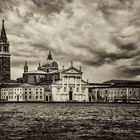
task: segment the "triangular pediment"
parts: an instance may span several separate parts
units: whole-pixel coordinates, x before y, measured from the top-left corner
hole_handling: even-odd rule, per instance
[[[82,72],[74,67],[71,67],[67,69],[62,72],[62,73],[67,74],[82,74]]]

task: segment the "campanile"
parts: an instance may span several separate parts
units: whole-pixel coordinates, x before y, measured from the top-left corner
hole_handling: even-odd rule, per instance
[[[1,34],[0,39],[0,83],[2,82],[6,82],[10,81],[11,77],[10,62],[10,48],[9,50],[10,45],[8,40],[7,38],[6,31],[4,25],[4,19],[2,22]]]

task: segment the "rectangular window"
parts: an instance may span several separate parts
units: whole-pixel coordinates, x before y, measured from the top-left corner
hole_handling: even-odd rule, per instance
[[[58,88],[58,94],[60,92],[60,88]]]
[[[36,96],[36,99],[38,99],[38,96]]]
[[[29,96],[29,99],[31,99],[31,96]]]
[[[76,91],[79,92],[79,87],[77,87]]]
[[[66,87],[64,87],[64,92],[66,92]]]
[[[86,92],[85,91],[84,87],[83,89],[82,87],[82,93]]]

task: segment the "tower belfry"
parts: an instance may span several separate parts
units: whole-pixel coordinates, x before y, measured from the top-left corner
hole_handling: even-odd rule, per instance
[[[11,76],[10,63],[10,53],[9,46],[10,46],[7,38],[6,31],[4,25],[4,21],[3,19],[2,24],[0,39],[0,83],[3,82],[4,82],[10,81],[11,77],[10,79]]]

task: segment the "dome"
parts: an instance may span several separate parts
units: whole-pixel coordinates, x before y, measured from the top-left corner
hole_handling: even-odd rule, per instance
[[[58,65],[56,61],[54,59],[53,61],[52,55],[50,50],[48,56],[48,57],[46,61],[41,65],[43,66],[40,66],[40,63],[38,69],[41,70],[48,72],[55,70],[58,70]]]
[[[48,60],[48,58],[42,66],[43,67],[54,67],[58,68],[58,66],[57,62],[53,60]]]

